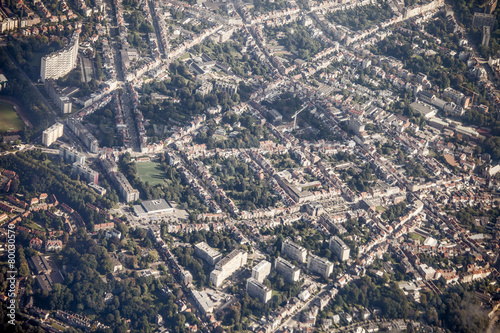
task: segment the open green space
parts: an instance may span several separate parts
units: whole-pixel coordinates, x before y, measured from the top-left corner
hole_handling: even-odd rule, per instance
[[[156,162],[137,162],[136,165],[138,174],[141,181],[145,183],[149,183],[149,185],[153,186],[164,183],[164,179],[165,177],[160,165]]]
[[[15,131],[23,129],[24,125],[23,121],[18,115],[12,104],[4,101],[0,101],[0,131]]]

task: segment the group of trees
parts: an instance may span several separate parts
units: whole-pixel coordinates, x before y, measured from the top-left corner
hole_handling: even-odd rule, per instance
[[[384,220],[389,220],[387,221],[392,222],[394,221],[398,218],[402,216],[406,213],[407,207],[406,202],[402,202],[388,207],[387,207],[385,211],[381,214],[381,218]]]
[[[347,181],[347,184],[351,190],[358,192],[364,192],[369,190],[376,180],[376,176],[375,176],[373,167],[368,163],[367,163],[360,167],[361,170],[357,170],[351,167],[341,174],[341,177]]]
[[[48,108],[40,98],[34,88],[27,79],[23,77],[16,67],[9,59],[3,48],[0,48],[0,68],[9,80],[9,83],[6,88],[2,90],[2,94],[13,97],[20,105],[26,115],[33,125],[33,129],[26,129],[24,132],[25,140],[29,141],[32,134],[40,131],[49,126],[53,118]]]
[[[283,117],[284,122],[290,121],[297,111],[301,109],[303,102],[301,98],[294,96],[293,92],[285,92],[272,101],[268,101],[266,100],[262,101],[262,105],[270,109],[274,109],[280,113]]]
[[[389,19],[394,15],[387,1],[381,1],[376,4],[372,4],[360,7],[359,6],[354,8],[343,11],[337,11],[334,13],[327,15],[327,19],[335,23],[349,28],[354,31],[364,30],[372,26],[380,23]]]
[[[55,194],[58,200],[67,204],[79,212],[84,219],[89,229],[93,229],[93,223],[100,222],[98,213],[86,207],[86,203],[90,203],[103,208],[112,208],[118,201],[117,195],[110,194],[100,198],[95,192],[80,182],[72,179],[64,172],[55,164],[51,162],[45,164],[42,160],[47,158],[45,154],[37,150],[9,155],[0,157],[0,167],[17,172],[19,176],[19,187],[18,192],[24,194],[27,199],[43,193],[48,193]]]
[[[249,169],[248,165],[235,158],[232,157],[220,160],[206,159],[205,163],[212,166],[211,173],[214,177],[221,188],[225,190],[226,194],[233,199],[240,209],[249,210],[260,208],[273,207],[279,200],[273,193],[273,191],[269,184],[267,179],[261,179],[255,176],[252,170]]]
[[[405,170],[408,177],[420,178],[424,178],[428,181],[431,177],[422,165],[410,157],[406,162],[405,165]]]
[[[392,56],[404,62],[405,68],[414,73],[423,73],[427,75],[430,81],[441,89],[451,86],[457,87],[468,80],[463,74],[466,73],[467,67],[465,63],[457,58],[452,56],[445,52],[441,52],[433,56],[423,57],[415,53],[411,46],[411,38],[396,33],[395,35],[388,37],[371,47],[371,51],[375,54],[382,54],[388,56]],[[442,70],[444,66],[447,70]]]
[[[253,5],[254,5],[253,10],[256,12],[263,13],[282,10],[288,7],[288,2],[283,0],[268,1],[262,0],[254,0]]]
[[[121,137],[117,135],[117,129],[116,131],[115,121],[113,113],[109,107],[105,107],[100,109],[89,115],[85,117],[84,121],[92,124],[96,127],[99,132],[96,136],[99,140],[100,146],[110,147],[117,146],[122,146],[123,144]]]
[[[123,273],[121,280],[109,278],[107,283],[103,282],[102,275],[108,274],[112,271],[113,263],[106,249],[94,241],[82,231],[77,231],[71,238],[66,250],[59,255],[58,264],[66,265],[65,281],[61,284],[55,284],[51,293],[46,293],[39,290],[35,293],[36,305],[46,309],[54,310],[59,309],[80,313],[84,311],[101,322],[110,326],[109,332],[126,332],[129,328],[133,332],[152,332],[154,319],[157,313],[161,313],[169,326],[177,332],[186,332],[186,316],[179,314],[174,295],[158,298],[165,283],[173,289],[173,281],[171,276],[163,277],[156,279],[152,277],[141,277],[134,273],[132,278]],[[105,303],[104,299],[105,293],[113,292],[114,298],[111,302]],[[194,324],[199,320],[190,316],[189,321]]]
[[[378,308],[381,312],[381,316],[390,319],[407,318],[410,310],[410,304],[402,290],[393,282],[389,284],[380,283],[380,281],[374,281],[370,276],[366,275],[361,278],[353,281],[340,290],[334,301],[330,303],[328,311],[334,311],[344,310],[349,313],[351,308],[357,306],[361,306],[365,308],[372,309]]]
[[[232,37],[232,40],[221,44],[212,42],[213,41],[208,40],[198,47],[193,48],[201,53],[205,53],[214,59],[223,63],[225,63],[231,66],[231,71],[236,75],[244,77],[254,76],[252,75],[262,76],[266,78],[270,78],[272,73],[268,67],[250,55],[242,53],[242,47],[246,44],[246,39],[241,33],[235,32]]]
[[[208,149],[220,148],[224,149],[237,148],[252,148],[259,147],[261,140],[269,140],[275,137],[268,131],[266,127],[259,123],[257,123],[255,118],[249,114],[238,115],[229,111],[223,118],[222,124],[235,125],[239,123],[239,128],[232,128],[238,132],[221,140],[217,139],[214,135],[218,127],[212,120],[207,123],[208,130],[204,131],[200,131],[194,141],[199,144],[206,144]]]
[[[278,40],[279,44],[284,46],[288,51],[297,55],[297,57],[303,60],[308,61],[316,54],[328,47],[326,43],[322,40],[313,38],[305,26],[304,26],[295,22],[293,23],[277,29],[285,32],[285,37]]]
[[[159,103],[152,100],[150,96],[146,96],[142,100],[142,110],[145,117],[153,122],[157,124],[184,124],[192,120],[192,117],[203,113],[206,109],[220,105],[224,112],[240,101],[238,93],[231,96],[226,92],[220,91],[215,91],[203,96],[195,93],[197,85],[186,67],[182,64],[172,64],[170,69],[172,74],[171,81],[155,81],[143,84],[142,93],[145,95],[150,95],[153,91],[172,98]]]
[[[154,29],[151,23],[146,21],[142,12],[138,10],[133,10],[126,18],[129,23],[129,29],[133,32],[149,33],[154,32]]]

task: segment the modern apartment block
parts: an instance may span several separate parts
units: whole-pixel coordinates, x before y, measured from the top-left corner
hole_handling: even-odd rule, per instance
[[[260,300],[264,304],[268,302],[271,298],[272,294],[272,290],[268,287],[260,282],[252,278],[251,278],[247,280],[246,289],[247,293],[252,297],[254,297]]]
[[[271,263],[265,260],[260,262],[260,263],[253,267],[252,272],[252,278],[258,281],[259,282],[263,282],[266,277],[270,274],[271,270]]]
[[[99,173],[85,165],[78,162],[73,163],[73,172],[76,173],[87,182],[92,183],[98,184],[99,178]]]
[[[110,175],[118,171],[118,167],[115,161],[110,159],[102,159],[101,162],[101,164],[106,173]]]
[[[116,172],[111,175],[112,182],[117,186],[118,190],[119,193],[124,201],[128,202],[135,201],[139,199],[139,193],[137,189],[134,189],[124,175],[120,172]]]
[[[207,316],[208,315],[212,314],[214,309],[214,305],[212,301],[205,291],[198,291],[192,288],[191,292],[196,305],[203,315]]]
[[[300,263],[305,263],[307,260],[307,250],[288,239],[287,239],[283,241],[282,246],[282,253],[288,256],[290,259],[295,260]]]
[[[221,260],[215,265],[215,269],[211,273],[210,280],[214,285],[216,287],[220,287],[225,279],[231,275],[240,268],[246,264],[247,260],[247,252],[239,250],[234,250],[227,256]]]
[[[350,252],[350,248],[337,236],[333,236],[330,240],[329,246],[330,250],[334,252],[337,257],[342,261],[345,261],[349,259]]]
[[[332,263],[326,259],[312,254],[310,254],[309,257],[307,266],[309,270],[313,272],[321,275],[326,278],[327,278],[332,274],[333,270],[333,263]]]
[[[286,260],[280,257],[278,257],[275,262],[275,267],[277,272],[283,275],[283,276],[287,282],[291,283],[296,282],[299,280],[300,276],[300,269]]]
[[[73,163],[77,162],[81,164],[85,164],[86,159],[85,155],[84,155],[73,148],[64,146],[60,148],[60,158],[67,162]]]
[[[221,253],[204,242],[200,242],[194,246],[194,253],[199,257],[210,265],[213,266],[218,262],[220,261],[222,257]]]
[[[60,137],[63,135],[63,131],[64,125],[61,123],[56,123],[47,129],[43,131],[42,138],[42,142],[45,146],[49,146],[53,143]]]
[[[79,38],[79,32],[74,32],[69,43],[65,48],[42,57],[41,62],[40,76],[43,83],[47,79],[57,79],[67,74],[76,67],[78,58]]]
[[[97,153],[99,148],[98,141],[85,127],[82,123],[72,117],[67,118],[66,123],[71,130],[80,138],[89,150],[89,151],[93,153]]]

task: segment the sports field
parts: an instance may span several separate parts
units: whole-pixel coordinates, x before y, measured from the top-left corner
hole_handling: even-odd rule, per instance
[[[24,124],[21,118],[20,118],[15,110],[13,105],[7,102],[0,101],[0,131],[15,131],[23,129]]]
[[[142,182],[148,182],[152,186],[159,184],[163,184],[164,180],[164,173],[161,169],[159,163],[155,162],[137,162],[136,164],[138,175]]]

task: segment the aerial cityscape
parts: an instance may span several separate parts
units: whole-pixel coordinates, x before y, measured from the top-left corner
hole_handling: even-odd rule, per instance
[[[370,333],[375,332],[500,332],[500,27],[496,0],[0,0],[0,264],[1,332],[254,332],[259,333],[340,332]]]

